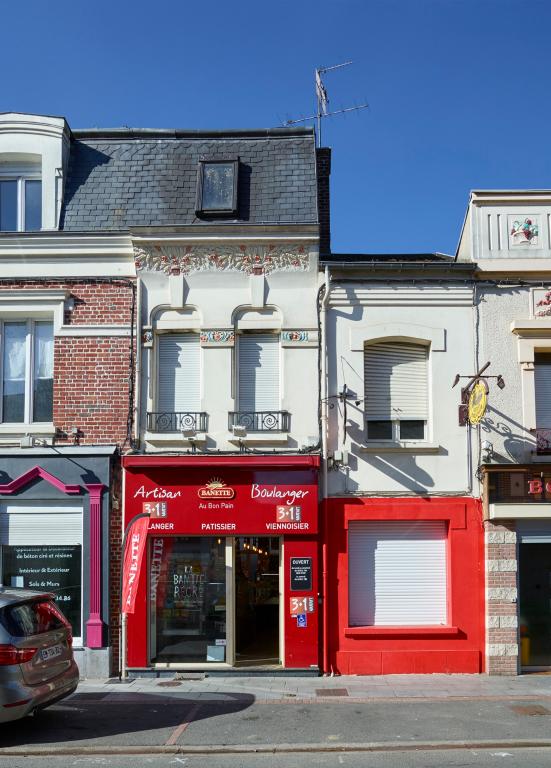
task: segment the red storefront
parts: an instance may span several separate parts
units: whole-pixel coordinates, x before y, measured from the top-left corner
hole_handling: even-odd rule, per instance
[[[451,673],[476,673],[484,671],[484,544],[481,501],[470,498],[330,498],[325,504],[325,536],[328,557],[326,614],[327,632],[323,664],[326,670],[346,674]]]
[[[318,549],[318,456],[131,456],[123,457],[124,477],[124,526],[136,515],[145,512],[150,515],[146,553],[138,580],[135,613],[128,615],[128,669],[282,665],[287,668],[310,669],[319,666]]]

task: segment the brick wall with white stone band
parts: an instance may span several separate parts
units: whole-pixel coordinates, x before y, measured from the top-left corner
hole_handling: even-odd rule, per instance
[[[518,604],[517,547],[517,538],[514,520],[503,523],[489,520],[485,521],[486,597],[486,670],[489,675],[516,675],[519,671]]]

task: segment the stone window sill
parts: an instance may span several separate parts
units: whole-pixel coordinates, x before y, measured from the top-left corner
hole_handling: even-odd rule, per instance
[[[434,636],[455,637],[459,635],[461,631],[458,627],[452,626],[370,626],[366,627],[345,627],[344,634],[347,637],[402,637],[402,638],[423,636],[424,637]]]
[[[384,453],[399,452],[422,453],[440,453],[440,445],[436,443],[431,443],[423,441],[401,441],[397,442],[387,441],[370,441],[359,447],[360,452],[365,453]]]

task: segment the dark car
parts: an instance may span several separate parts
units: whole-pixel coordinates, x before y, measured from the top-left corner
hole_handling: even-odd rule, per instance
[[[73,656],[71,625],[56,604],[52,594],[14,588],[0,587],[0,723],[18,719],[34,711],[48,706],[74,692],[78,684],[79,672]]]

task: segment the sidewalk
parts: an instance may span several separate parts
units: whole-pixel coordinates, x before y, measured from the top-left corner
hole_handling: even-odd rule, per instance
[[[149,693],[172,689],[177,694],[193,693],[244,691],[253,693],[258,702],[292,698],[317,701],[325,694],[333,701],[341,696],[341,690],[346,689],[343,698],[364,700],[381,699],[436,699],[471,698],[482,699],[496,697],[551,697],[551,675],[541,674],[524,675],[515,677],[503,677],[480,675],[410,675],[308,677],[278,676],[205,675],[190,673],[175,674],[174,679],[137,678],[126,684],[121,684],[117,681],[82,681],[78,691],[101,691],[119,694],[124,691]]]
[[[34,717],[8,725],[0,733],[0,756],[28,754],[117,754],[148,753],[207,754],[215,752],[295,752],[370,751],[394,749],[448,748],[454,745],[476,747],[551,746],[551,676],[535,675],[509,678],[463,675],[438,675],[322,678],[214,676],[180,674],[180,679],[136,679],[124,685],[113,681],[83,681],[75,695]]]

